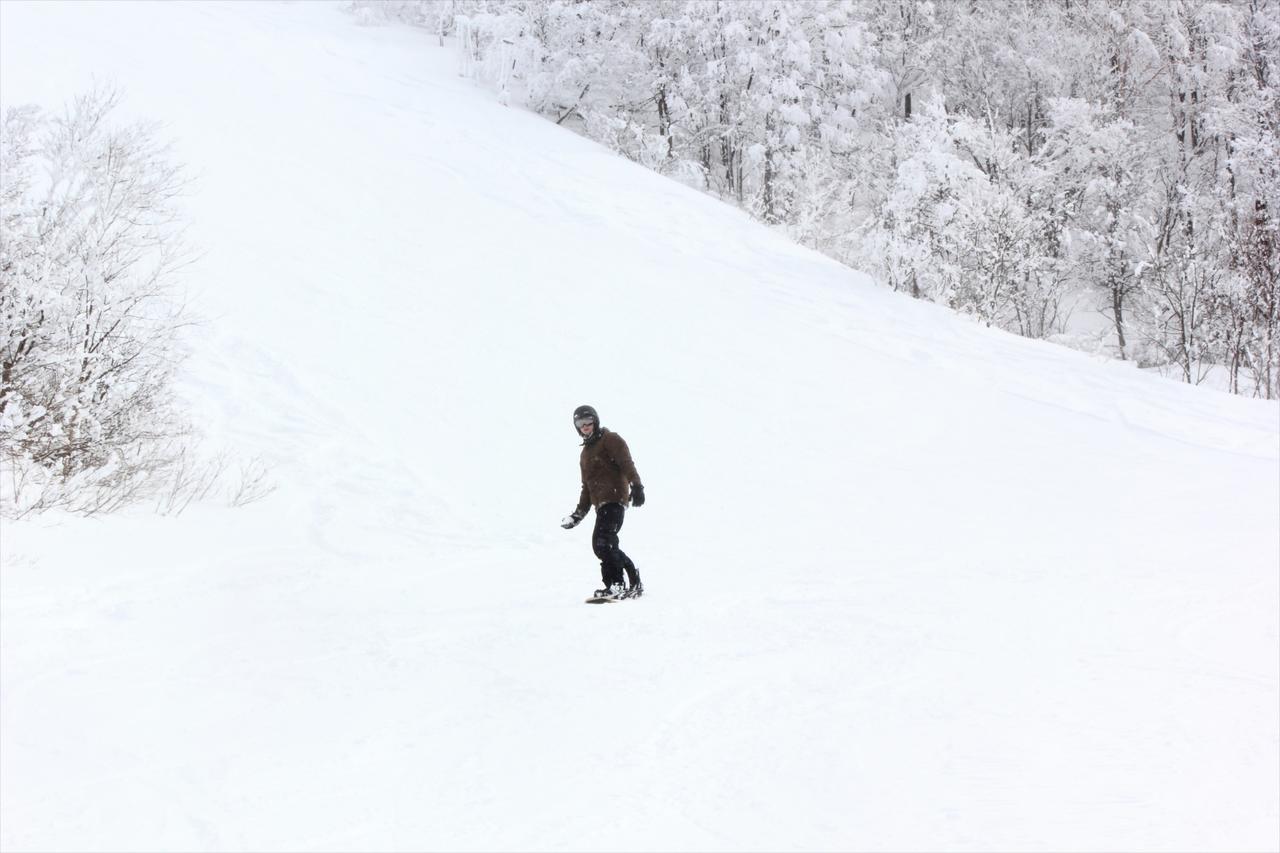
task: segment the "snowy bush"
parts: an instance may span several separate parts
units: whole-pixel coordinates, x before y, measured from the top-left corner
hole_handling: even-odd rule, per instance
[[[190,427],[173,398],[172,379],[181,359],[178,332],[188,320],[176,289],[178,271],[189,259],[173,204],[183,180],[152,125],[116,123],[117,93],[101,89],[75,99],[60,116],[44,115],[30,106],[6,111],[0,131],[0,315],[5,319],[0,334],[0,511],[13,516],[58,506],[81,513],[107,512],[174,487],[171,478],[185,457]]]

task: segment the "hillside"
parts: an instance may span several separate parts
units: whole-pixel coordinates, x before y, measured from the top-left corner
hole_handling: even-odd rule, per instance
[[[113,518],[4,521],[0,568],[0,848],[217,850],[1276,849],[1280,836],[1280,406],[1208,392],[993,330],[891,292],[703,195],[651,173],[458,77],[453,52],[407,27],[360,27],[336,5],[313,3],[28,3],[0,2],[0,101],[57,107],[96,78],[120,85],[130,114],[160,120],[196,180],[185,206],[202,257],[188,278],[204,326],[193,335],[183,390],[212,447],[267,461],[278,490],[240,510],[210,500],[173,519],[141,508]],[[586,529],[557,527],[578,497],[577,445],[569,413],[585,402],[630,443],[649,498],[628,513],[621,540],[644,574],[646,598],[599,608],[580,603],[600,579]]]

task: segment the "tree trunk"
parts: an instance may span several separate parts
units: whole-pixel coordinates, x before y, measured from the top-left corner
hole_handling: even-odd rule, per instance
[[[658,91],[656,100],[658,113],[659,134],[667,139],[667,158],[674,157],[674,142],[670,130],[670,115],[666,97],[666,89],[663,85]]]
[[[1116,329],[1119,351],[1121,360],[1127,360],[1126,345],[1124,330],[1123,307],[1123,291],[1119,281],[1113,278],[1110,284],[1112,303],[1113,316]]]
[[[778,220],[775,208],[774,177],[774,153],[771,139],[773,127],[772,113],[766,113],[765,120],[765,151],[763,181],[763,215],[766,222],[772,224],[776,224]]]

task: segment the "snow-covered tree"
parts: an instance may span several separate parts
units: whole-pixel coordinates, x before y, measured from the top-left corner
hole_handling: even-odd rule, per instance
[[[6,112],[0,131],[0,191],[4,212],[0,227],[0,314],[4,319],[0,348],[0,451],[5,465],[3,507],[9,514],[59,505],[86,512],[113,509],[153,491],[183,450],[180,439],[189,429],[172,397],[171,382],[180,356],[177,333],[186,321],[175,290],[176,274],[186,259],[173,202],[182,185],[181,174],[149,124],[117,125],[112,118],[119,97],[111,91],[97,91],[75,99],[61,116],[47,116],[25,107]]]

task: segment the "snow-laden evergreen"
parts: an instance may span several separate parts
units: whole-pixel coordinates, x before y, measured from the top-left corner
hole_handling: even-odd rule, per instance
[[[1275,403],[1209,392],[979,324],[871,281],[702,192],[645,169],[460,75],[454,46],[410,27],[364,27],[342,7],[315,3],[22,3],[0,2],[0,102],[55,110],[99,81],[119,87],[123,120],[157,121],[193,181],[181,209],[200,259],[185,272],[199,326],[177,386],[209,448],[264,460],[277,491],[238,510],[207,500],[172,518],[137,510],[90,521],[52,514],[0,524],[0,843],[3,849],[257,850],[1274,849],[1280,845],[1280,576],[1280,411]],[[645,577],[645,598],[596,608],[581,601],[600,582],[585,530],[558,527],[579,493],[572,409],[586,402],[628,440],[647,488],[647,505],[628,513],[622,541]],[[1007,208],[1013,242],[1022,195],[991,184],[977,200],[993,214]],[[936,108],[923,98],[915,106],[923,134]],[[920,147],[921,173],[946,167]],[[1106,244],[1080,247],[1105,267]]]

